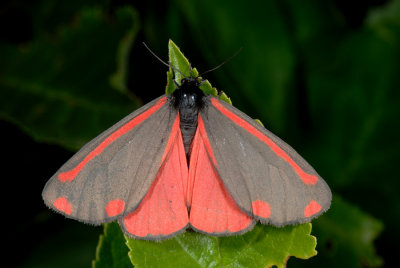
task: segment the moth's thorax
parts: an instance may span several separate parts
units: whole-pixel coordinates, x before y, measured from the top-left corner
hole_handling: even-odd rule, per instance
[[[199,111],[204,107],[204,99],[205,95],[199,87],[201,83],[195,78],[185,78],[181,80],[181,84],[178,89],[175,90],[173,94],[173,103],[174,107],[178,110],[180,118],[180,127],[183,139],[185,150],[188,159],[189,161],[191,144],[197,128],[198,116]]]

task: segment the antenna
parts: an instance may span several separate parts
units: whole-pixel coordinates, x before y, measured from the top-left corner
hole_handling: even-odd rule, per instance
[[[159,57],[147,46],[145,42],[142,42],[144,46],[148,49],[151,54],[162,63],[168,67],[169,67],[175,71],[179,72],[185,79],[186,77],[180,70],[176,68],[169,62],[168,63],[168,64],[165,62]]]
[[[201,76],[205,74],[213,71],[219,68],[232,59],[240,53],[243,48],[242,46],[238,51],[237,51],[231,56],[227,59],[215,67],[200,74],[199,76]]]

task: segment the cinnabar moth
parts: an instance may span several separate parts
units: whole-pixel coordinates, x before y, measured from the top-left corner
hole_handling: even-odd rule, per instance
[[[43,191],[43,198],[47,206],[69,217],[86,223],[99,224],[118,220],[125,233],[132,237],[142,239],[161,239],[170,237],[189,228],[210,235],[231,235],[249,231],[257,221],[278,226],[308,222],[328,209],[331,202],[331,192],[327,184],[295,150],[241,111],[213,96],[204,94],[200,87],[201,77],[184,77],[177,89],[171,94],[163,95],[130,114],[87,144],[65,163],[47,183]]]

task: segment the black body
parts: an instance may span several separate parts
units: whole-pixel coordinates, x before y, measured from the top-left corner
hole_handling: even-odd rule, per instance
[[[203,91],[199,88],[202,83],[195,78],[189,77],[182,79],[181,84],[172,94],[172,101],[174,108],[179,111],[180,121],[180,128],[182,135],[185,151],[187,158],[189,164],[191,144],[197,128],[198,120],[198,114],[205,104],[204,97],[205,99],[205,95]]]

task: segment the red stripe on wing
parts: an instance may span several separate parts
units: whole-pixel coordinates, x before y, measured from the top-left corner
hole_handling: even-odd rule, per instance
[[[146,111],[134,118],[117,130],[110,135],[102,142],[81,161],[76,167],[69,171],[60,173],[57,178],[62,182],[71,181],[75,179],[75,178],[87,163],[102,152],[106,148],[113,142],[123,135],[125,134],[145,120],[159,109],[166,103],[167,99],[166,97],[162,97],[156,104]]]
[[[318,180],[317,176],[312,175],[305,172],[297,165],[289,155],[270,139],[258,130],[243,119],[237,115],[230,111],[221,104],[219,100],[215,98],[211,98],[211,102],[213,106],[230,119],[234,122],[241,127],[245,129],[250,133],[262,141],[272,149],[275,153],[277,155],[289,163],[305,184],[315,184]]]

